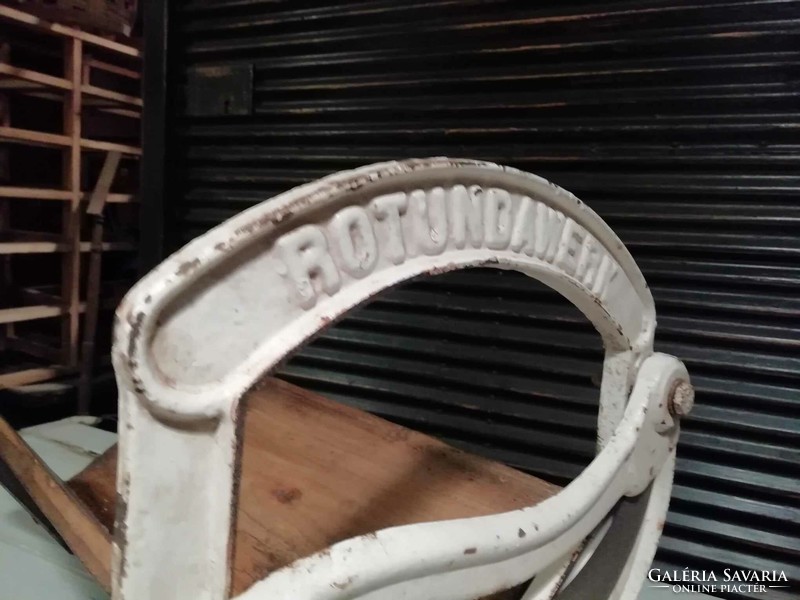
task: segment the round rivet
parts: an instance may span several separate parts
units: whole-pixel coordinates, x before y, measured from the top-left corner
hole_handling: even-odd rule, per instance
[[[669,406],[670,413],[676,416],[682,417],[688,415],[693,408],[695,395],[693,386],[688,381],[680,381],[675,387],[671,396]]]

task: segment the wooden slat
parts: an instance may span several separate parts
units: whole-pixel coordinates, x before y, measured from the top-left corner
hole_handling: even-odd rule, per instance
[[[45,368],[35,368],[0,374],[0,390],[20,387],[53,379],[63,374],[64,370],[57,367],[47,367]]]
[[[5,186],[0,186],[0,197],[9,198],[31,199],[52,200],[70,200],[73,194],[67,190],[40,188]]]
[[[122,153],[137,156],[141,155],[141,148],[137,146],[127,145],[97,140],[81,139],[81,146],[86,149],[108,152],[113,151],[118,151]]]
[[[71,144],[70,136],[9,127],[0,126],[0,140],[19,143],[27,143],[33,145],[40,145],[70,148]],[[141,155],[141,147],[97,140],[80,139],[78,144],[85,149],[101,151],[116,151],[136,156]]]
[[[241,469],[233,558],[232,589],[234,596],[273,571],[345,539],[396,525],[485,515],[532,506],[558,492],[559,487],[497,463],[454,449],[440,441],[269,377],[245,396]],[[112,449],[68,484],[106,527],[113,527],[116,490],[116,447]],[[519,598],[519,589],[492,598]]]
[[[5,323],[17,323],[58,316],[64,313],[62,308],[58,306],[39,305],[35,306],[29,306],[0,309],[0,324]]]
[[[121,156],[121,152],[109,152],[105,159],[95,187],[90,196],[88,204],[86,208],[86,213],[92,215],[100,215],[105,207],[111,186],[116,175]],[[99,246],[102,238],[95,240]],[[93,240],[95,233],[93,230]]]
[[[124,77],[137,80],[141,78],[141,74],[137,71],[129,69],[110,63],[92,58],[85,61],[90,68],[94,68],[118,75]]]
[[[61,252],[65,250],[64,245],[59,243],[44,241],[37,242],[27,241],[19,241],[17,242],[0,242],[0,254],[4,255],[19,254],[44,254]]]
[[[1,256],[0,261],[0,296],[7,297],[13,284],[14,274],[9,256]],[[0,197],[0,232],[10,228],[10,214],[11,204],[7,199]],[[0,126],[10,126],[10,107],[7,95],[3,94],[0,97]],[[15,328],[13,324],[7,324],[0,329],[0,346],[5,346],[6,340],[15,334]],[[10,54],[10,45],[3,41],[0,45],[0,60],[8,62]],[[3,156],[3,167],[8,168],[8,156],[6,152]],[[0,154],[5,152],[0,148]]]
[[[24,96],[40,98],[52,101],[63,101],[63,96],[61,93],[49,92],[40,86],[29,82],[18,82],[10,81],[0,81],[0,89],[8,89],[26,95]],[[91,108],[97,111],[133,119],[141,119],[141,111],[123,108],[115,107],[112,102],[98,98],[84,98],[82,103],[85,108]]]
[[[66,90],[72,89],[72,85],[68,80],[50,75],[27,69],[16,67],[9,64],[0,63],[0,75],[4,75],[36,84]]]
[[[30,199],[44,200],[67,201],[72,198],[72,192],[65,190],[41,188],[6,186],[0,186],[0,198],[7,198]],[[134,194],[114,193],[110,193],[107,197],[106,203],[128,203],[133,202],[137,199]],[[81,201],[88,201],[90,194],[89,192],[81,192]]]
[[[0,240],[0,255],[21,254],[55,253],[63,251],[66,247],[62,242],[44,238],[42,239],[28,239],[24,237],[16,238],[7,238]]]
[[[103,88],[86,84],[81,86],[82,92],[86,95],[101,98],[123,104],[139,107],[143,106],[141,98],[124,94]]]
[[[97,107],[96,110],[107,113],[134,119],[141,119],[141,112],[133,110],[120,108],[108,107],[102,106],[104,107]]]
[[[91,231],[91,246],[86,287],[86,298],[83,325],[83,337],[81,347],[81,359],[78,392],[78,414],[89,414],[91,406],[92,380],[94,365],[97,323],[101,304],[100,298],[103,226],[104,222],[102,215],[112,184],[115,178],[121,157],[120,152],[111,152],[107,154],[85,212],[92,216]]]
[[[11,293],[14,283],[14,274],[11,263],[11,256],[0,256],[0,297],[13,297]],[[15,334],[15,326],[11,323],[6,323],[0,330],[0,347],[4,347],[7,340]],[[8,201],[4,200],[0,202],[0,231],[6,228],[9,220],[9,206]]]
[[[61,328],[62,362],[71,367],[76,366],[78,361],[79,327],[79,314],[78,310],[80,282],[81,224],[81,143],[82,127],[81,118],[82,106],[81,83],[83,48],[82,40],[76,39],[66,39],[64,45],[64,75],[71,83],[72,89],[65,99],[63,110],[64,134],[70,138],[70,145],[68,151],[64,153],[62,167],[63,186],[71,192],[70,203],[62,208],[62,233],[66,251],[62,258],[61,289],[62,303],[67,309]]]
[[[135,194],[113,193],[109,193],[106,202],[110,204],[122,204],[135,202],[137,198]],[[85,200],[87,199],[88,193],[84,193],[81,197]]]
[[[39,98],[51,101],[57,101],[59,102],[63,100],[63,93],[58,92],[48,91],[34,84],[30,84],[30,87],[10,86],[4,86],[0,81],[0,89],[5,87],[29,97]]]
[[[43,90],[41,85],[28,81],[23,81],[15,79],[2,79],[0,82],[0,90],[24,91],[27,90]],[[60,97],[61,94],[55,93],[55,97]],[[53,94],[53,91],[48,93]]]
[[[36,131],[5,126],[0,126],[0,140],[38,145],[61,147],[69,147],[71,143],[70,137],[63,135]]]
[[[72,548],[91,574],[108,590],[110,581],[111,570],[110,535],[73,493],[39,458],[24,441],[8,424],[4,419],[0,418],[0,456],[19,482],[34,500],[41,511],[67,544]]]
[[[132,57],[140,57],[141,53],[138,49],[69,27],[59,24],[50,22],[30,14],[5,6],[0,6],[0,17],[37,30],[76,39],[97,46]]]

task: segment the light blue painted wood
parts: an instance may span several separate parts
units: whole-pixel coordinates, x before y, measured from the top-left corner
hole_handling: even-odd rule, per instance
[[[0,597],[18,600],[105,600],[109,597],[95,582],[75,556],[65,550],[39,525],[28,514],[4,488],[0,487]],[[25,429],[20,434],[32,448],[59,477],[67,479],[76,474],[116,441],[115,435],[90,426],[91,418],[74,418]]]

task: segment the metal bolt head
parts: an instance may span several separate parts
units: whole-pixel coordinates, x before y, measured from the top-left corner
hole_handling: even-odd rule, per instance
[[[682,417],[688,415],[692,410],[694,403],[694,388],[688,381],[680,381],[674,388],[669,404],[670,413],[676,416]]]

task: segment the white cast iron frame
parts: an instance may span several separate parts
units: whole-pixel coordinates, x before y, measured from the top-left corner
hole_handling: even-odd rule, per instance
[[[326,325],[383,289],[417,275],[473,266],[515,269],[542,280],[582,310],[600,332],[606,348],[598,425],[598,455],[582,474],[556,496],[530,508],[491,516],[397,527],[345,541],[270,575],[238,597],[250,600],[411,599],[472,600],[537,576],[525,598],[545,599],[557,592],[573,553],[622,499],[647,492],[646,506],[629,554],[613,577],[609,598],[634,599],[653,555],[669,500],[678,428],[667,407],[677,384],[689,378],[678,359],[652,352],[656,310],[642,274],[622,243],[599,217],[572,194],[536,176],[486,162],[437,158],[370,165],[301,186],[244,212],[188,244],[139,282],[118,307],[113,358],[120,391],[120,424],[117,522],[115,526],[113,598],[117,600],[223,600],[228,597],[230,548],[237,442],[238,401],[255,382]]]

